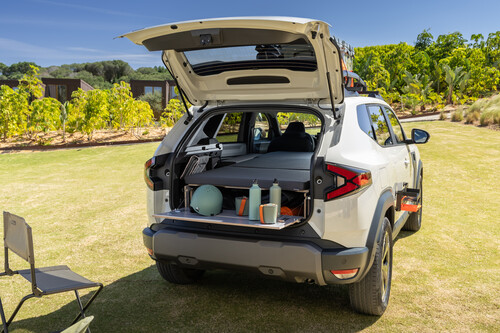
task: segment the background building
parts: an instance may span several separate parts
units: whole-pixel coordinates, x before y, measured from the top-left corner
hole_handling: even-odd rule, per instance
[[[80,79],[58,78],[41,78],[42,82],[43,96],[46,97],[51,97],[56,99],[62,103],[71,99],[71,94],[79,88],[85,91],[93,90],[93,87],[84,81]],[[14,89],[19,85],[19,80],[0,80],[0,85],[6,85]]]
[[[137,98],[142,95],[159,93],[162,97],[162,104],[163,110],[167,105],[169,100],[173,98],[177,97],[175,90],[175,81],[171,80],[135,80],[131,79],[130,82],[131,90],[134,98]]]

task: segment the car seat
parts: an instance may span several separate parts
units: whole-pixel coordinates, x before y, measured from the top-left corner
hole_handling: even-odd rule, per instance
[[[309,134],[305,132],[305,125],[301,122],[291,122],[288,126],[283,135],[272,140],[268,148],[268,152],[281,151],[308,152],[314,151],[314,140]]]

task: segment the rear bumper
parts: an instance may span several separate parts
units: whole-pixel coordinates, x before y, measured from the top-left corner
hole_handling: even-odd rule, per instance
[[[172,230],[167,228],[156,232],[147,227],[143,231],[143,238],[145,246],[152,251],[152,259],[176,263],[184,267],[204,269],[219,268],[250,270],[269,276],[297,282],[313,281],[319,285],[336,284],[344,284],[356,282],[363,277],[367,267],[369,250],[365,247],[344,249],[324,249],[315,244],[302,242],[276,241],[224,237]],[[357,275],[350,279],[342,280],[335,277],[330,271],[335,270],[353,269],[359,268]]]

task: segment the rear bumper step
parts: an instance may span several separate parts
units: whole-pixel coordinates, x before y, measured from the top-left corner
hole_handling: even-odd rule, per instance
[[[152,249],[152,259],[174,262],[185,267],[196,268],[222,268],[252,270],[268,276],[272,276],[291,281],[302,282],[313,280],[319,285],[351,283],[356,281],[362,276],[368,261],[368,248],[332,249],[323,249],[314,244],[310,244],[302,242],[274,241],[221,237],[167,229],[162,229],[156,232],[146,227],[143,231],[144,243],[148,249]],[[359,267],[359,273],[351,279],[341,280],[332,275],[331,270],[353,269]]]

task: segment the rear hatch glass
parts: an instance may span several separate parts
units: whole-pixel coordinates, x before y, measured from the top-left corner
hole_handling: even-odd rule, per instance
[[[185,51],[184,54],[191,65],[195,73],[203,76],[217,74],[227,71],[235,70],[256,69],[276,68],[297,71],[315,71],[317,67],[316,59],[313,47],[303,39],[299,39],[292,44],[265,44],[205,49]]]

